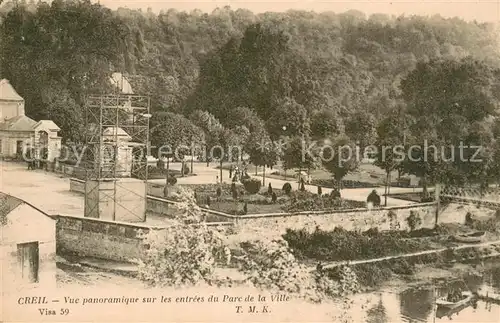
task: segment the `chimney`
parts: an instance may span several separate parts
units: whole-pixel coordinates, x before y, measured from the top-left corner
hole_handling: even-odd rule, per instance
[[[25,115],[24,102],[24,101],[18,103],[17,112],[17,116],[23,116]]]

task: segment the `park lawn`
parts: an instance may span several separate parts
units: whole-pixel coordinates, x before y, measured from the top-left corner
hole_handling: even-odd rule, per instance
[[[373,185],[379,185],[381,186],[385,184],[386,176],[385,171],[378,167],[370,163],[362,163],[356,171],[349,174],[343,179],[346,181],[352,181],[366,183]],[[278,163],[273,169],[266,168],[266,177],[284,180],[297,181],[297,173],[298,169],[290,169],[285,172]],[[315,169],[310,171],[311,177],[313,179],[322,180],[332,180],[332,175],[328,172],[322,169]],[[250,175],[255,175],[255,166],[251,164],[248,164],[248,171]],[[232,164],[227,162],[222,165],[223,170],[229,170]],[[391,172],[392,179],[396,179],[398,175],[397,171]],[[257,167],[258,175],[262,176],[263,167]],[[216,166],[217,170],[220,166]]]
[[[422,193],[420,192],[409,192],[407,193],[400,193],[388,194],[389,197],[402,200],[419,203],[423,202],[421,197]],[[431,196],[432,197],[434,193],[434,189],[429,189],[428,191]]]
[[[374,167],[377,168],[376,166],[366,164],[362,164],[358,170],[345,176],[343,181],[348,181],[364,183],[375,186],[382,186],[385,182],[385,174],[379,168],[379,172],[374,172]],[[267,171],[266,177],[284,180],[297,181],[297,170],[294,169],[286,171],[286,178],[285,175],[285,171],[281,169],[275,169]],[[312,181],[331,182],[333,186],[333,183],[332,175],[327,171],[320,169],[310,171]],[[397,173],[392,176],[397,177]]]

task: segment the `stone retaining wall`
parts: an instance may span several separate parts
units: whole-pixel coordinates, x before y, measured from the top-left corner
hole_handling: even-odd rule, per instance
[[[57,254],[62,255],[68,254],[83,257],[87,257],[126,262],[130,262],[135,259],[141,259],[144,257],[143,236],[151,230],[161,230],[166,228],[141,224],[136,224],[66,215],[60,215],[55,218],[57,218],[56,232],[57,240]],[[206,224],[210,227],[216,227],[232,225],[232,222],[214,222]]]
[[[57,254],[73,254],[84,257],[91,257],[119,261],[129,261],[133,259],[140,259],[144,254],[140,234],[144,234],[154,227],[125,223],[108,221],[98,219],[61,215],[57,218]]]
[[[342,227],[348,230],[367,230],[371,228],[382,230],[398,229],[403,230],[408,229],[407,219],[412,211],[419,216],[422,222],[420,227],[433,228],[435,224],[436,203],[430,202],[391,207],[385,207],[369,210],[365,208],[358,209],[308,212],[263,214],[246,215],[242,216],[231,215],[207,209],[202,209],[206,214],[206,221],[211,222],[234,222],[241,231],[261,231],[274,232],[278,235],[283,234],[287,228],[294,229],[306,228],[312,230],[318,227],[325,230],[332,230],[336,227]],[[175,202],[158,197],[148,196],[147,207],[148,212],[169,216],[175,209]],[[438,223],[463,223],[467,209],[453,209],[453,213],[444,210],[445,214],[438,219]],[[80,190],[79,184],[73,184],[73,190]],[[82,181],[73,178],[72,182]],[[393,215],[392,220],[389,216],[390,211]]]
[[[347,230],[359,230],[364,231],[374,227],[381,231],[398,229],[403,230],[408,228],[407,219],[412,211],[420,217],[422,223],[420,227],[433,228],[435,223],[435,217],[436,203],[425,203],[399,207],[387,207],[370,210],[366,209],[346,210],[341,210],[326,212],[314,212],[285,215],[280,216],[276,215],[253,215],[241,216],[236,219],[236,226],[240,232],[251,232],[259,231],[278,236],[284,234],[287,229],[304,229],[312,231],[318,228],[329,231],[337,227],[341,227]]]

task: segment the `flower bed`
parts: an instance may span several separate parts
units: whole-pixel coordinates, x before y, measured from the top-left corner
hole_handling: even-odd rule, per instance
[[[252,214],[283,213],[290,213],[310,211],[338,210],[363,208],[366,206],[364,202],[341,199],[335,199],[326,194],[322,196],[306,191],[293,191],[288,195],[281,189],[277,189],[273,188],[273,193],[276,194],[276,202],[273,202],[272,195],[268,193],[268,187],[263,187],[258,194],[248,194],[240,183],[235,184],[238,192],[238,196],[236,200],[232,197],[231,184],[184,184],[172,186],[169,190],[169,199],[176,201],[178,198],[176,193],[179,187],[192,189],[195,193],[197,204],[204,207],[208,205],[211,209],[233,215]],[[219,187],[221,191],[221,195],[217,197],[217,190]],[[247,214],[243,211],[245,203],[247,206]]]
[[[317,211],[324,210],[329,210],[350,209],[363,208],[367,205],[364,202],[333,198],[326,194],[322,196],[317,195],[307,191],[302,192],[300,191],[296,191],[291,193],[290,198],[290,203],[289,203],[281,208],[287,212]]]

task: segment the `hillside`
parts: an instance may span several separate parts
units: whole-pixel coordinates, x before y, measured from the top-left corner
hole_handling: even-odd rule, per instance
[[[52,5],[28,3],[15,8],[10,2],[2,5],[2,73],[27,101],[27,113],[35,118],[50,117],[62,126],[64,134],[72,136],[79,115],[67,111],[79,111],[84,93],[98,90],[105,73],[120,70],[129,76],[136,92],[151,95],[154,111],[189,112],[196,109],[207,110],[224,121],[228,111],[239,106],[248,107],[264,119],[272,117],[270,112],[285,104],[296,104],[308,111],[310,118],[317,114],[338,120],[347,118],[357,111],[370,111],[377,120],[399,103],[399,81],[421,61],[439,58],[456,60],[469,55],[493,65],[498,66],[498,46],[492,25],[465,22],[459,19],[446,19],[439,17],[391,17],[381,14],[368,17],[355,11],[338,14],[291,11],[284,13],[268,13],[256,15],[246,10],[232,10],[226,6],[207,15],[197,10],[189,13],[172,10],[158,14],[126,9],[114,11],[84,2],[53,1]],[[248,31],[247,27],[257,23],[259,30]],[[261,46],[252,55],[251,46]],[[266,36],[259,40],[253,36]]]

